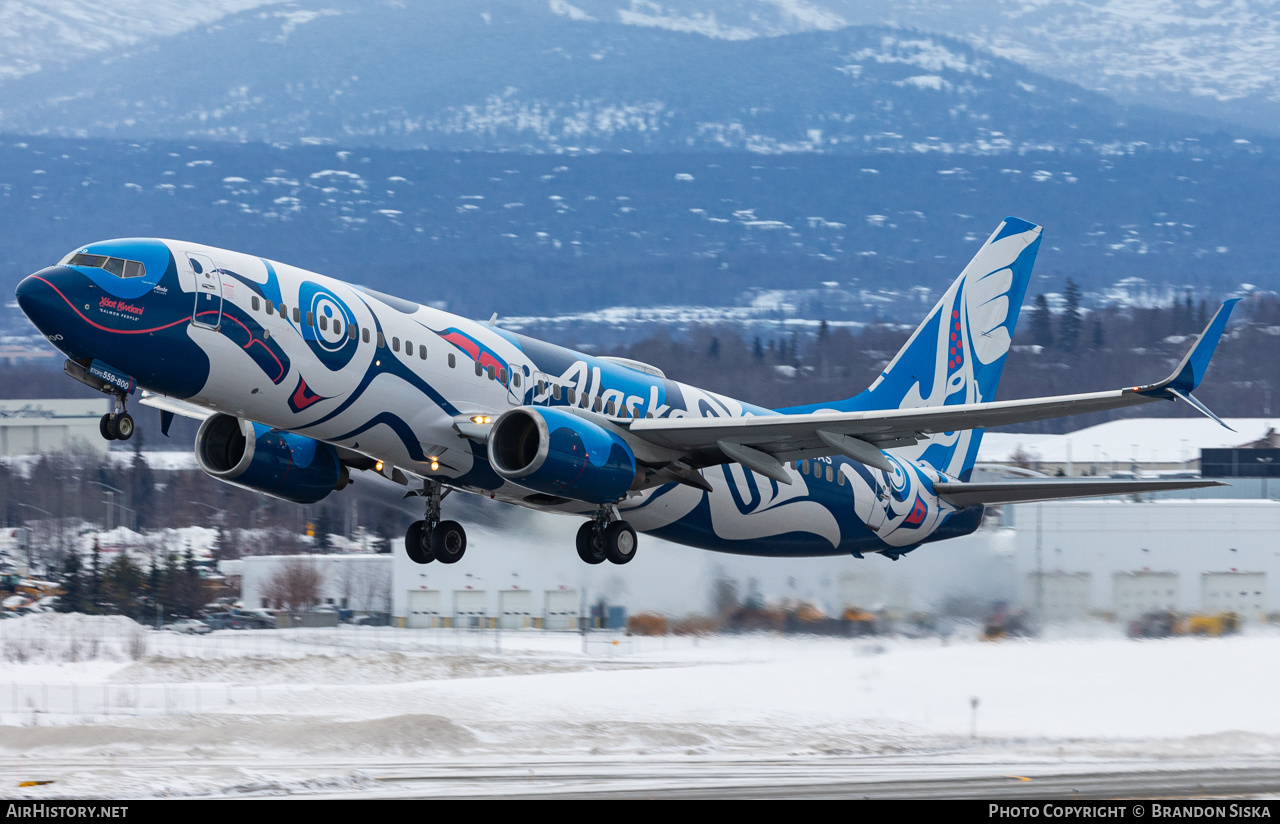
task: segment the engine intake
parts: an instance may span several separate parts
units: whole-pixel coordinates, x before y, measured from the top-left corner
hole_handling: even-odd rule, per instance
[[[334,490],[343,488],[350,480],[347,468],[341,464],[336,447],[308,437],[285,432],[273,431],[270,427],[224,414],[216,414],[205,420],[197,433],[195,451],[199,467],[212,477],[235,486],[301,504],[315,504]]]
[[[635,480],[636,464],[634,453],[621,437],[598,425],[561,409],[525,406],[509,410],[494,422],[488,441],[488,455],[491,466],[500,477],[536,491],[591,503],[612,503],[622,498]]]

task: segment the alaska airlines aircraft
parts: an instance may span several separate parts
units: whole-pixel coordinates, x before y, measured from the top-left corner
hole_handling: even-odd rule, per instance
[[[997,402],[994,398],[1042,236],[1040,226],[1007,217],[871,386],[848,399],[774,411],[673,381],[651,364],[581,353],[502,330],[494,319],[482,323],[259,257],[169,239],[120,239],[88,244],[19,283],[17,303],[48,340],[66,355],[65,373],[114,397],[113,412],[101,419],[102,436],[127,440],[135,428],[125,402],[141,388],[141,402],[159,408],[165,435],[176,413],[202,419],[194,450],[201,469],[220,480],[290,501],[312,504],[350,483],[352,470],[380,473],[421,496],[425,514],[405,534],[406,552],[417,563],[456,563],[467,548],[464,528],[441,515],[441,501],[455,489],[518,505],[587,517],[577,533],[577,551],[584,562],[625,564],[635,556],[637,530],[703,549],[752,555],[801,556],[877,553],[896,559],[924,543],[974,532],[986,505],[1214,485],[1203,481],[1052,479],[978,483],[970,480],[984,428],[1179,398],[1213,417],[1191,394],[1203,375],[1235,301],[1225,303],[1171,376],[1157,383],[1105,392]]]

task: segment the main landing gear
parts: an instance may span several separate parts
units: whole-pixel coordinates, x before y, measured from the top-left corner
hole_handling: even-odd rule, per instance
[[[135,432],[134,421],[125,408],[124,396],[113,394],[113,405],[114,411],[103,416],[100,420],[100,434],[106,440],[129,440]]]
[[[420,565],[438,561],[445,564],[453,564],[460,560],[465,553],[467,541],[465,530],[458,522],[450,520],[441,520],[441,501],[452,490],[445,490],[439,482],[427,481],[421,494],[426,500],[426,519],[414,522],[408,529],[405,536],[405,546],[409,558]]]
[[[576,546],[580,559],[589,564],[599,564],[606,560],[616,564],[625,564],[631,561],[635,556],[637,544],[636,532],[626,521],[618,519],[613,506],[603,505],[598,508],[595,518],[581,525],[576,537]]]

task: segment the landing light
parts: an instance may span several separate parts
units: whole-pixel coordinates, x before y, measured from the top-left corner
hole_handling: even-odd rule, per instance
[[[491,417],[487,415],[473,415],[470,419],[472,423],[479,424],[489,424],[491,421]]]
[[[379,460],[375,464],[375,471],[382,472],[383,468],[383,462]]]
[[[438,459],[434,456],[429,456],[430,464],[430,469],[433,471],[438,471],[439,467]]]

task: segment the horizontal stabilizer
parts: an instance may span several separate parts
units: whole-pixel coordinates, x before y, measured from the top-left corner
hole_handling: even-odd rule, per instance
[[[957,507],[977,505],[995,505],[1066,499],[1182,490],[1209,487],[1228,486],[1225,482],[1199,479],[1154,480],[1134,479],[1058,479],[1054,479],[972,483],[934,483],[934,490],[941,499]]]

